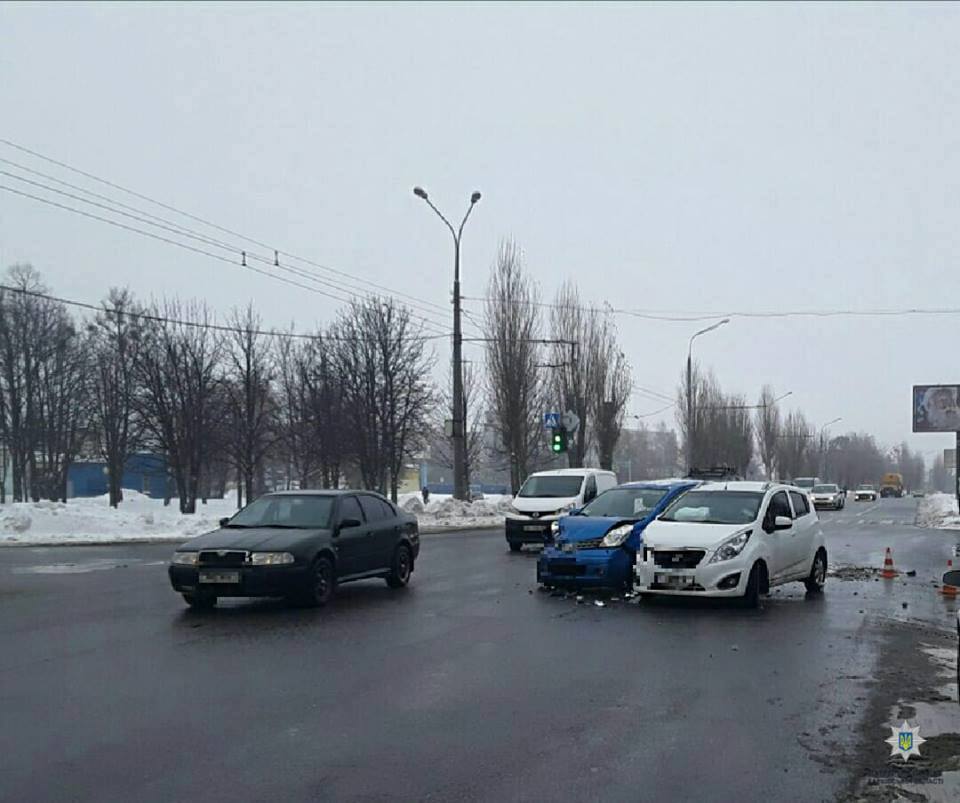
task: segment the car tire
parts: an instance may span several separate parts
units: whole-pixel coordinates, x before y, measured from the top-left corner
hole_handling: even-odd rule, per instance
[[[522,544],[513,541],[509,541],[508,543],[511,552],[516,553],[520,552],[522,548]]]
[[[217,605],[217,596],[212,594],[201,592],[196,593],[185,593],[182,595],[185,601],[190,608],[196,610],[211,610]]]
[[[815,556],[811,568],[810,575],[804,580],[804,584],[808,593],[813,594],[822,592],[825,584],[827,573],[827,561],[825,549],[819,548]]]
[[[335,594],[336,590],[336,574],[333,562],[328,556],[320,555],[313,561],[308,581],[308,587],[292,597],[291,601],[301,607],[320,607],[330,602]]]
[[[761,571],[759,563],[755,563],[751,570],[745,592],[741,600],[743,607],[750,609],[755,609],[759,607],[760,597],[760,577]]]
[[[404,587],[409,583],[410,575],[413,569],[413,561],[412,554],[409,547],[405,544],[401,544],[397,546],[394,554],[390,572],[385,579],[387,584],[391,588],[398,589]]]

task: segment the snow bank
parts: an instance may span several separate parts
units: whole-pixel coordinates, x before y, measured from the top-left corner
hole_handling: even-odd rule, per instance
[[[153,499],[137,492],[124,490],[124,500],[117,510],[110,508],[107,496],[71,499],[68,503],[44,501],[33,503],[13,503],[0,506],[0,545],[83,544],[110,543],[119,541],[166,542],[184,541],[217,528],[220,518],[232,515],[236,510],[235,498],[210,499],[206,505],[199,503],[196,515],[180,515],[176,500],[164,507],[162,500]],[[467,529],[502,525],[505,508],[511,498],[495,496],[469,503],[460,502],[449,496],[432,496],[426,507],[418,495],[408,494],[400,497],[400,506],[417,517],[422,531],[428,532],[432,529]]]
[[[34,503],[12,503],[0,507],[0,544],[107,543],[117,541],[168,541],[185,540],[216,528],[221,517],[232,515],[236,508],[234,499],[210,499],[206,505],[198,503],[198,513],[194,515],[181,515],[174,499],[169,506],[164,506],[162,500],[152,499],[138,492],[124,490],[124,500],[117,510],[110,508],[107,496],[71,499],[68,503],[45,501]]]
[[[921,500],[918,508],[916,520],[917,526],[942,529],[960,529],[960,515],[956,498],[952,494],[937,493],[928,495]]]

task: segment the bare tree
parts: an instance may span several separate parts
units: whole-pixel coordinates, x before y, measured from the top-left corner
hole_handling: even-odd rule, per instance
[[[433,364],[433,355],[427,347],[421,328],[414,323],[409,310],[392,299],[370,298],[354,301],[341,314],[335,327],[335,369],[343,381],[347,415],[354,441],[354,453],[364,486],[389,494],[396,501],[404,463],[425,437],[436,396],[428,377]]]
[[[0,293],[0,433],[11,458],[13,500],[65,499],[67,495],[67,473],[80,447],[82,425],[86,423],[88,401],[86,360],[87,350],[80,344],[80,336],[62,303],[37,295],[47,292],[38,273],[28,265],[15,265],[7,272],[6,283],[18,289]]]
[[[201,484],[204,468],[208,463],[210,441],[221,412],[217,371],[222,357],[222,340],[206,325],[211,323],[211,313],[204,304],[194,302],[184,305],[171,300],[153,313],[165,319],[147,328],[138,366],[139,393],[137,408],[153,441],[164,453],[177,490],[181,513],[194,513],[202,488]]]
[[[551,348],[552,381],[550,389],[557,401],[561,412],[570,410],[580,418],[580,426],[568,443],[567,457],[570,467],[583,467],[588,446],[587,427],[592,425],[591,414],[597,411],[593,381],[596,377],[599,343],[600,318],[597,314],[583,308],[579,292],[573,282],[568,280],[559,288],[550,315],[551,338],[556,341]]]
[[[622,430],[624,416],[632,387],[629,365],[617,342],[615,329],[608,320],[594,317],[587,343],[591,354],[587,361],[589,366],[588,409],[592,410],[594,418],[594,428],[600,467],[609,470],[613,468],[614,453]]]
[[[143,312],[128,290],[113,288],[102,303],[102,308],[90,325],[91,370],[91,425],[96,433],[100,452],[106,462],[109,504],[116,508],[122,499],[122,478],[128,458],[137,446],[140,430],[134,407],[137,394],[136,379],[136,368],[142,337],[142,325],[137,315]]]
[[[781,435],[778,441],[776,463],[783,479],[792,479],[803,475],[810,470],[812,458],[811,442],[812,432],[809,424],[802,412],[792,411],[786,417]]]
[[[745,396],[725,394],[711,372],[703,373],[695,363],[691,372],[692,408],[688,414],[686,377],[685,373],[678,388],[677,420],[684,437],[684,451],[689,467],[729,466],[744,474],[748,473],[753,455],[753,426]]]
[[[272,391],[274,372],[269,335],[260,333],[261,319],[250,304],[243,310],[234,310],[231,319],[232,330],[226,339],[226,367],[223,379],[229,424],[228,433],[229,449],[238,479],[238,507],[242,507],[243,499],[248,503],[262,492],[263,463],[274,441],[274,403]]]
[[[777,451],[782,429],[782,424],[779,410],[775,402],[775,394],[771,385],[764,385],[760,394],[757,405],[755,426],[759,456],[767,478],[773,480],[776,474],[777,466]]]
[[[540,449],[542,434],[541,414],[544,395],[544,383],[538,367],[540,360],[541,321],[537,304],[538,290],[523,268],[520,250],[513,241],[505,241],[501,245],[488,287],[485,309],[484,329],[487,340],[488,404],[501,449],[510,457],[511,486],[514,492],[518,491]]]

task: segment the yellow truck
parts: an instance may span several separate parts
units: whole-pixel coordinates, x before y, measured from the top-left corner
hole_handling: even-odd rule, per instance
[[[904,494],[903,479],[901,474],[891,472],[883,475],[880,485],[880,497],[894,497],[901,498]]]

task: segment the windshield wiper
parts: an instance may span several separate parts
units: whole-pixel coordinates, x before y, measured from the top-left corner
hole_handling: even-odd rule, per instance
[[[303,528],[296,525],[273,523],[275,524],[269,524],[259,525],[263,528],[282,529],[299,529]]]
[[[224,528],[235,528],[239,529],[246,528],[250,527],[250,525],[240,524],[229,523],[225,525],[224,524]]]

